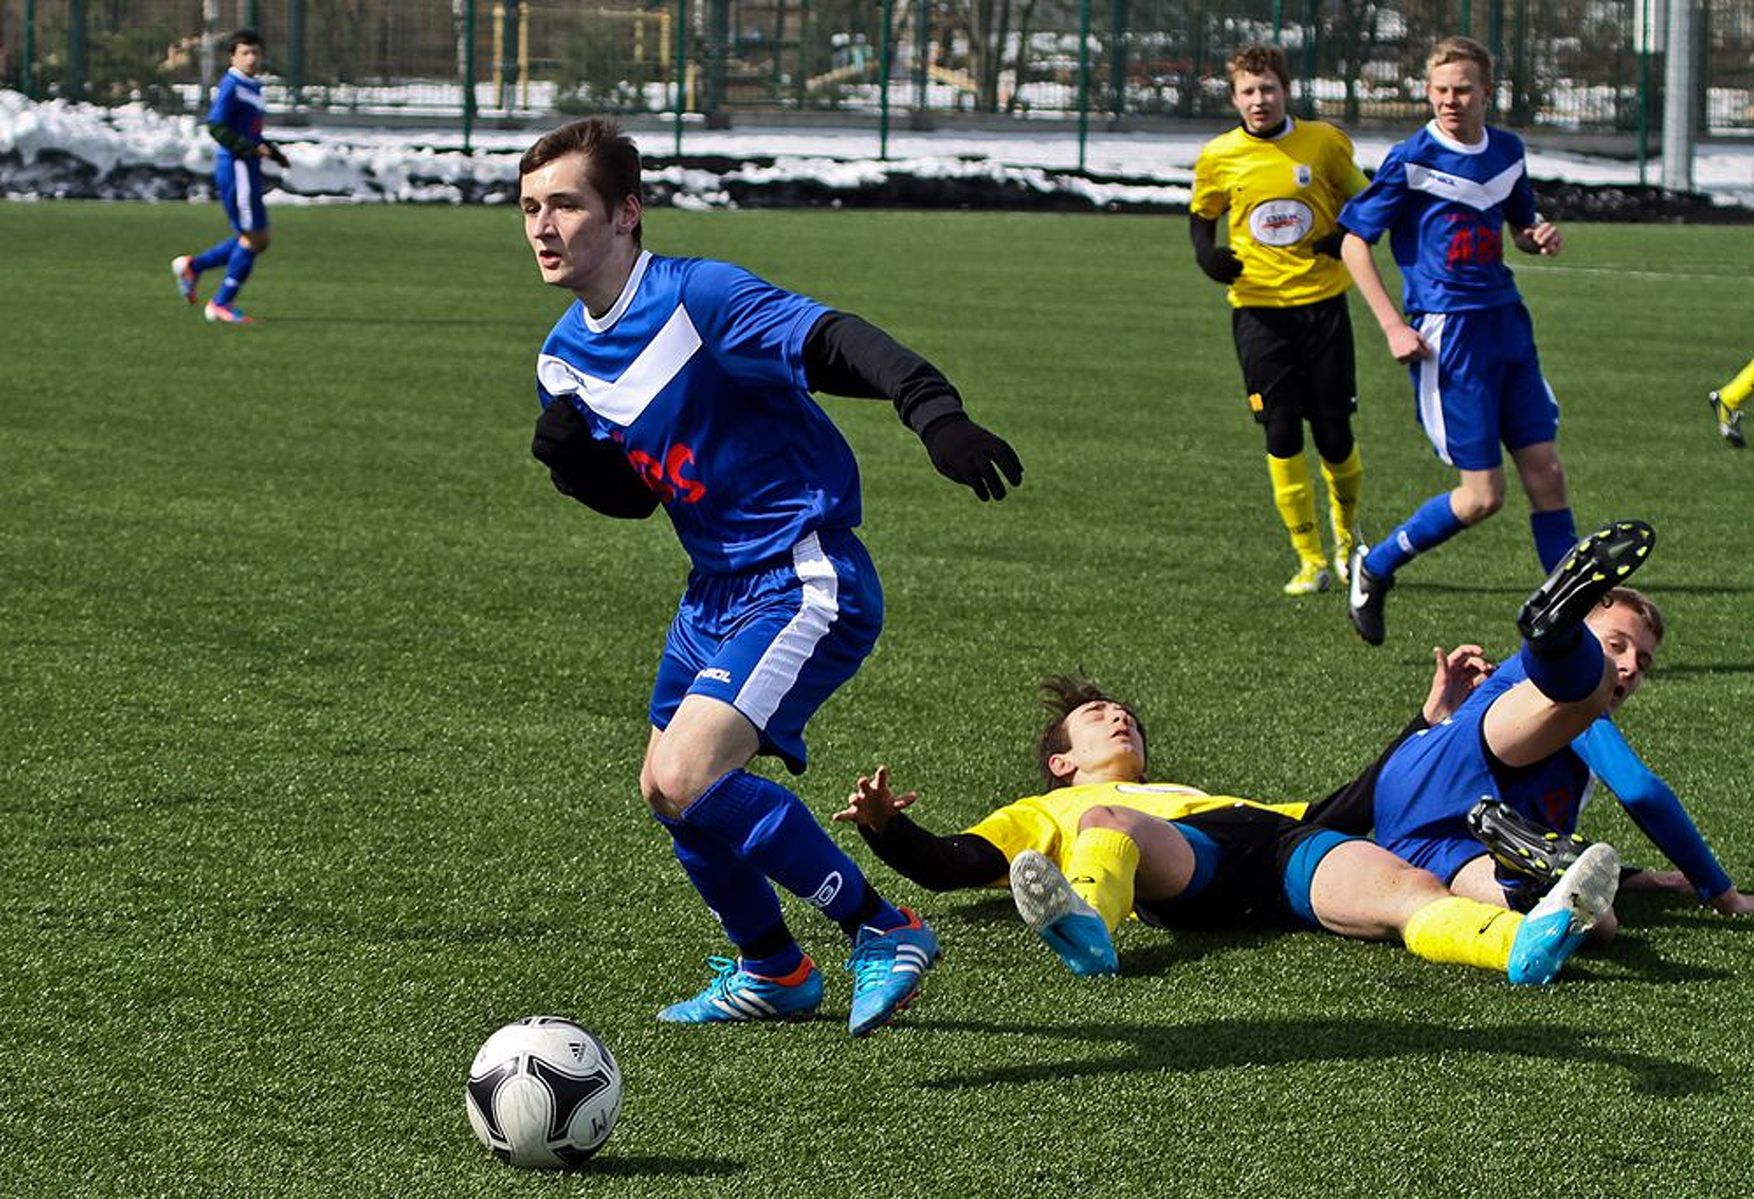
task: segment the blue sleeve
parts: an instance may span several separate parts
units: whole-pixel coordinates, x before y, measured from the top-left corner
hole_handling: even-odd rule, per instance
[[[1400,146],[1395,146],[1387,154],[1367,187],[1347,201],[1339,214],[1338,223],[1341,228],[1374,244],[1395,221],[1407,192],[1405,166]]]
[[[745,269],[727,263],[704,260],[695,263],[683,288],[684,303],[707,349],[729,375],[748,382],[808,390],[803,348],[812,326],[829,311],[824,305],[766,282]]]
[[[1518,138],[1518,151],[1524,168],[1505,204],[1503,211],[1507,221],[1517,229],[1533,225],[1537,216],[1537,204],[1532,182],[1528,172],[1526,154]]]
[[[207,118],[207,124],[219,123],[229,125],[233,94],[235,90],[234,78],[228,73],[224,75],[215,91]]]
[[[1670,787],[1638,757],[1614,724],[1604,716],[1574,741],[1572,746],[1592,771],[1610,788],[1638,827],[1687,877],[1700,897],[1707,900],[1729,889],[1733,884]]]

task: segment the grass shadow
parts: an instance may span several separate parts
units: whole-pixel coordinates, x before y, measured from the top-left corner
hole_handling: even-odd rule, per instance
[[[1012,1024],[984,1021],[930,1022],[913,1026],[923,1032],[1015,1037],[1103,1046],[1110,1051],[1099,1057],[1080,1057],[1031,1065],[988,1068],[921,1084],[931,1089],[947,1090],[1044,1082],[1061,1083],[1068,1078],[1159,1072],[1181,1074],[1325,1062],[1358,1062],[1399,1058],[1426,1060],[1459,1053],[1520,1057],[1561,1067],[1569,1064],[1608,1063],[1628,1071],[1637,1094],[1667,1097],[1712,1093],[1721,1087],[1719,1075],[1688,1063],[1595,1045],[1596,1032],[1552,1023],[1489,1027],[1459,1027],[1416,1021],[1306,1019],[1302,1020],[1207,1020],[1184,1025],[1114,1024]],[[1123,1057],[1112,1056],[1115,1048],[1131,1050]]]
[[[747,1173],[748,1163],[728,1159],[647,1155],[633,1155],[621,1156],[610,1153],[592,1158],[587,1164],[568,1173],[580,1176],[690,1178],[727,1178]]]

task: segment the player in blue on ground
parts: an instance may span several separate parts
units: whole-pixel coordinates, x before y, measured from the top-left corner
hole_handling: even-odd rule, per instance
[[[1381,763],[1369,786],[1342,790],[1310,811],[1311,821],[1355,834],[1371,830],[1385,848],[1434,874],[1457,893],[1503,906],[1526,907],[1541,894],[1541,886],[1499,866],[1469,824],[1469,811],[1485,796],[1560,839],[1571,834],[1597,777],[1613,790],[1635,822],[1682,871],[1633,873],[1625,881],[1629,888],[1691,889],[1717,910],[1731,915],[1754,912],[1754,899],[1737,891],[1671,790],[1637,760],[1609,719],[1640,687],[1665,630],[1661,613],[1645,595],[1620,583],[1645,560],[1655,536],[1642,522],[1626,521],[1606,526],[1578,544],[1526,605],[1518,624],[1527,640],[1518,656],[1491,674],[1448,719],[1404,739]],[[1606,936],[1615,929],[1611,914],[1601,922]]]
[[[940,837],[907,816],[918,795],[892,791],[886,767],[860,780],[837,819],[854,823],[885,864],[932,890],[1009,886],[1020,915],[1073,973],[1089,977],[1119,973],[1113,933],[1130,912],[1152,926],[1174,929],[1238,928],[1319,929],[1356,939],[1400,939],[1411,952],[1429,960],[1503,971],[1516,985],[1549,983],[1614,896],[1619,859],[1609,845],[1590,845],[1568,868],[1540,909],[1527,917],[1451,893],[1436,878],[1363,839],[1299,820],[1307,805],[1263,803],[1147,780],[1145,732],[1131,706],[1082,679],[1056,678],[1044,685],[1051,717],[1038,740],[1038,763],[1049,790],[993,810],[964,832]],[[1442,719],[1473,683],[1461,662],[1473,648],[1441,656],[1423,720]]]
[[[216,90],[207,121],[207,130],[218,144],[214,176],[220,200],[234,234],[197,255],[173,258],[171,269],[181,294],[191,306],[200,302],[196,291],[201,274],[223,266],[225,274],[221,285],[202,310],[207,322],[242,325],[255,323],[234,303],[259,257],[270,245],[269,221],[263,197],[264,185],[261,162],[266,157],[284,168],[290,165],[282,150],[263,136],[265,107],[260,76],[264,60],[264,42],[254,29],[239,29],[224,43],[229,65]]]
[[[935,367],[870,324],[774,286],[731,263],[661,256],[642,249],[640,153],[613,122],[587,118],[539,138],[519,162],[524,229],[544,281],[577,296],[542,346],[537,369],[538,417],[533,448],[562,492],[610,516],[641,518],[663,506],[693,566],[657,668],[640,789],[694,886],[738,950],[738,959],[713,959],[717,975],[700,994],[662,1010],[666,1022],[707,1023],[808,1016],[823,996],[821,975],[787,928],[770,879],[837,921],[852,941],[850,1030],[857,1036],[881,1025],[912,998],[940,947],[929,927],[881,897],[790,789],[745,769],[758,754],[777,755],[794,774],[806,766],[804,724],[833,691],[853,675],[879,636],[884,602],[875,569],[853,530],[861,518],[859,474],[849,445],[809,393],[890,399],[940,472],[988,500],[1021,482],[1022,468],[1010,445],[967,418],[958,393]]]
[[[1383,604],[1399,570],[1409,561],[1500,510],[1506,492],[1500,445],[1509,450],[1530,505],[1532,534],[1543,571],[1551,571],[1577,539],[1557,445],[1558,405],[1541,372],[1530,319],[1503,255],[1503,228],[1508,221],[1515,246],[1531,254],[1554,255],[1563,247],[1559,229],[1539,217],[1520,139],[1484,122],[1492,78],[1490,53],[1471,38],[1450,37],[1437,44],[1427,61],[1427,92],[1435,118],[1417,134],[1391,149],[1367,189],[1346,203],[1338,222],[1347,232],[1340,253],[1396,358],[1411,368],[1418,418],[1439,459],[1459,472],[1455,488],[1432,497],[1375,546],[1357,548],[1348,599],[1349,618],[1364,641],[1379,646],[1385,637]],[[1405,316],[1396,308],[1375,265],[1370,247],[1387,231],[1404,282]]]

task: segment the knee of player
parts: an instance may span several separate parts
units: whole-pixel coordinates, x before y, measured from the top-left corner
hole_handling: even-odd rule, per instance
[[[1132,814],[1129,810],[1117,808],[1107,805],[1096,805],[1086,810],[1079,818],[1079,829],[1105,828],[1125,831],[1130,826]]]
[[[246,235],[242,239],[248,247],[252,253],[259,255],[267,251],[271,241],[269,234],[265,231],[259,230]]]
[[[1452,507],[1457,518],[1465,525],[1477,524],[1495,514],[1503,507],[1504,497],[1502,489],[1469,489],[1458,492],[1452,498]]]
[[[684,810],[699,797],[711,780],[701,781],[698,775],[680,755],[664,753],[661,742],[659,747],[648,759],[641,770],[640,787],[643,798],[654,813],[667,819],[680,819]]]

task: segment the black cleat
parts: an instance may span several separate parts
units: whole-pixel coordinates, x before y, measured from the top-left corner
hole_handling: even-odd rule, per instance
[[[1501,874],[1535,883],[1543,891],[1557,881],[1591,843],[1579,835],[1558,833],[1518,813],[1496,799],[1484,797],[1468,813],[1466,818],[1469,831],[1486,849],[1497,865]]]
[[[1742,412],[1738,409],[1732,409],[1723,403],[1719,392],[1715,391],[1708,392],[1708,402],[1718,423],[1718,433],[1731,447],[1739,449],[1746,447],[1746,440],[1741,428]]]
[[[1620,585],[1643,564],[1654,545],[1654,529],[1643,521],[1625,520],[1603,526],[1577,543],[1520,610],[1517,620],[1518,629],[1530,643],[1551,642],[1556,636],[1576,627],[1613,587]]]
[[[1369,547],[1359,543],[1354,549],[1349,563],[1348,616],[1359,635],[1367,644],[1378,646],[1383,643],[1385,635],[1383,609],[1386,595],[1393,585],[1393,578],[1378,578],[1365,568],[1364,559]]]

